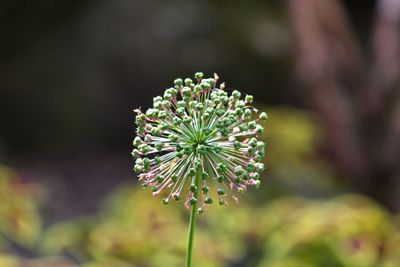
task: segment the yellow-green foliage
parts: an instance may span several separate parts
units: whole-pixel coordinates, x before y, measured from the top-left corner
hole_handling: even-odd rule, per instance
[[[364,197],[356,195],[344,195],[328,200],[316,200],[294,197],[281,198],[263,206],[253,207],[245,203],[233,204],[225,208],[212,207],[203,215],[199,217],[196,235],[195,263],[199,266],[216,267],[242,262],[241,266],[276,267],[307,266],[357,267],[380,266],[400,266],[400,235],[391,215],[375,203]],[[107,263],[114,262],[115,266],[130,266],[123,264],[131,263],[142,266],[182,266],[185,253],[185,245],[187,217],[186,212],[182,212],[180,205],[161,206],[157,200],[136,187],[124,186],[115,193],[106,204],[102,213],[97,219],[92,221],[93,227],[87,228],[86,239],[82,239],[82,244],[70,244],[88,251],[89,257],[85,267],[107,266]]]
[[[281,106],[283,107],[268,108],[268,118],[265,122],[261,122],[265,129],[262,139],[267,142],[267,161],[269,165],[278,170],[290,166],[302,166],[311,160],[315,157],[315,146],[323,137],[321,131],[315,121],[310,114],[291,107]]]
[[[310,115],[291,108],[269,108],[269,120],[263,125],[266,130],[263,140],[267,142],[267,165],[269,169],[258,194],[245,194],[257,196],[257,198],[239,196],[240,203],[236,204],[232,201],[228,207],[210,206],[204,214],[199,216],[195,235],[194,266],[209,267],[379,267],[400,267],[400,217],[389,214],[386,210],[367,198],[355,195],[326,196],[332,193],[332,172],[329,166],[319,158],[314,145],[323,137]],[[0,267],[20,267],[22,262],[28,266],[139,267],[182,267],[184,263],[188,218],[188,212],[178,204],[161,205],[161,198],[153,198],[150,194],[134,185],[123,185],[112,193],[102,205],[98,214],[68,222],[61,222],[51,226],[42,234],[35,198],[31,195],[32,187],[21,183],[13,173],[4,168],[0,168],[0,231],[20,245],[33,249],[37,243],[36,259],[23,259],[8,248],[0,236]],[[311,195],[325,196],[321,199],[287,196],[289,191],[296,195],[307,195],[312,189],[323,193]],[[271,195],[279,190],[286,190],[285,194],[275,194],[275,199],[263,202],[264,194]],[[74,258],[78,263],[74,263],[68,258]],[[61,264],[56,265],[54,259]]]
[[[261,139],[266,143],[266,158],[263,160],[268,169],[263,175],[261,190],[270,197],[280,196],[286,194],[326,195],[335,192],[338,188],[333,178],[334,174],[333,169],[329,164],[320,157],[317,146],[322,144],[324,139],[324,135],[317,122],[313,117],[312,113],[305,112],[295,108],[286,106],[267,108],[269,116],[267,121],[261,123],[265,130]]]
[[[265,209],[265,220],[269,222],[271,231],[267,235],[265,246],[265,258],[260,266],[280,266],[284,267],[296,265],[301,266],[341,266],[345,267],[382,266],[396,260],[400,265],[399,233],[392,222],[392,217],[380,207],[364,197],[353,195],[348,195],[335,198],[328,201],[317,201],[295,198],[286,198],[274,202]]]
[[[35,201],[34,194],[35,187],[31,184],[21,182],[16,175],[10,170],[0,165],[0,233],[7,238],[12,240],[12,241],[25,246],[32,247],[38,239],[41,231],[41,219],[38,213],[37,201]],[[0,237],[0,245],[1,243],[1,235]]]

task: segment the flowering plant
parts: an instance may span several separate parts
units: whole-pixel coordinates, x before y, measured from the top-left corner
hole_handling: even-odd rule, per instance
[[[183,80],[179,78],[174,81],[174,86],[165,90],[164,94],[153,98],[153,106],[144,113],[139,109],[135,110],[136,114],[137,135],[133,142],[135,148],[132,152],[132,156],[136,158],[134,169],[144,187],[150,187],[155,196],[167,190],[163,203],[168,204],[172,199],[178,201],[183,197],[186,208],[191,208],[191,216],[189,232],[188,252],[186,262],[187,267],[191,266],[191,256],[196,213],[202,213],[208,204],[213,204],[212,189],[215,189],[219,205],[225,205],[229,202],[226,197],[230,196],[237,202],[236,193],[245,192],[248,186],[258,187],[260,183],[260,174],[264,169],[264,165],[260,162],[265,154],[265,144],[256,138],[263,132],[263,127],[257,123],[258,119],[252,118],[257,111],[252,105],[253,99],[252,95],[246,95],[242,100],[242,95],[238,90],[233,90],[230,96],[225,90],[225,83],[220,84],[217,88],[218,77],[215,73],[214,78],[203,78],[203,73],[197,72],[193,81],[190,77]],[[261,112],[259,119],[267,120],[267,113]]]

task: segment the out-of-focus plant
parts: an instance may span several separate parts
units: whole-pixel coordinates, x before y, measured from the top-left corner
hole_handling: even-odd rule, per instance
[[[37,202],[35,199],[35,185],[23,182],[18,178],[16,174],[6,167],[0,166],[0,244],[3,238],[4,239],[22,246],[30,248],[34,246],[38,239],[41,233],[41,218],[38,212],[38,207]]]
[[[317,200],[295,197],[284,197],[261,206],[250,205],[245,201],[236,207],[229,206],[222,210],[215,207],[208,208],[207,216],[199,217],[197,236],[198,249],[194,259],[200,266],[213,267],[243,266],[254,267],[275,266],[279,267],[302,266],[317,267],[322,266],[343,267],[398,266],[400,258],[400,232],[393,222],[393,217],[382,208],[366,198],[355,195],[345,195],[326,200]],[[67,248],[75,247],[85,251],[86,257],[82,262],[90,266],[106,266],[114,262],[116,266],[147,266],[154,267],[164,265],[178,267],[184,264],[183,257],[185,250],[185,215],[174,205],[163,207],[151,200],[151,196],[133,186],[124,185],[112,195],[95,220],[89,220],[92,226],[82,228],[85,232],[80,244],[73,243]]]
[[[326,266],[343,267],[392,266],[394,260],[400,265],[399,232],[392,223],[390,215],[380,207],[364,197],[353,195],[338,197],[329,201],[317,201],[295,198],[288,198],[279,200],[268,206],[265,210],[265,221],[268,222],[270,231],[265,243],[265,258],[259,266]]]
[[[395,267],[400,266],[400,219],[389,214],[382,207],[363,197],[355,195],[337,196],[333,198],[315,199],[300,197],[287,197],[274,195],[276,199],[265,202],[259,201],[255,206],[252,197],[257,194],[248,194],[242,197],[240,206],[233,203],[222,209],[216,206],[208,206],[207,216],[199,216],[196,238],[196,252],[193,259],[199,266],[208,267],[321,267]],[[98,214],[68,222],[60,222],[49,227],[39,239],[40,226],[33,243],[39,242],[40,252],[36,253],[35,259],[26,259],[14,251],[10,250],[0,237],[0,266],[11,267],[31,266],[136,267],[156,267],[161,266],[180,267],[184,265],[185,245],[185,227],[187,223],[186,214],[176,205],[160,206],[149,194],[133,185],[123,185],[112,193],[104,205],[100,206]],[[267,130],[265,136],[270,142],[266,147],[272,163],[269,174],[270,178],[268,187],[275,187],[274,180],[296,180],[298,184],[307,181],[307,176],[329,180],[329,172],[325,172],[324,162],[317,158],[314,143],[318,138],[318,128],[308,114],[287,108],[271,108],[271,123],[264,125]],[[14,191],[20,186],[27,188],[9,169],[3,177],[9,177],[0,189],[2,196],[10,196],[4,202],[7,206],[11,200],[29,199],[30,204],[37,210],[37,203],[28,190]],[[1,228],[7,236],[11,236],[12,227],[4,228],[4,225],[12,225],[12,216],[2,216]],[[281,137],[290,140],[286,143],[279,144]],[[297,174],[302,165],[305,169],[302,175]],[[279,165],[284,171],[276,169],[274,165]]]
[[[255,195],[260,199],[268,200],[285,195],[296,195],[326,197],[337,193],[341,190],[339,186],[334,180],[335,174],[332,167],[320,155],[319,147],[324,141],[324,136],[317,122],[314,118],[312,113],[306,112],[292,107],[284,106],[268,107],[269,119],[261,124],[266,129],[260,138],[266,142],[267,156],[264,163],[268,166],[267,180],[268,186],[262,187],[260,191]]]
[[[228,195],[237,201],[236,193],[242,193],[246,191],[248,186],[260,186],[260,174],[264,169],[264,164],[260,162],[265,154],[264,148],[265,144],[256,138],[265,130],[257,123],[259,119],[263,120],[267,119],[267,114],[263,111],[258,118],[253,118],[257,110],[252,104],[254,96],[246,95],[242,100],[242,94],[235,89],[230,95],[224,90],[225,83],[218,85],[218,77],[215,73],[213,78],[203,79],[203,73],[197,71],[194,82],[190,77],[183,80],[179,78],[174,81],[175,86],[165,90],[164,95],[155,97],[153,101],[153,107],[142,113],[140,109],[135,110],[137,114],[135,121],[137,126],[136,135],[133,145],[138,148],[133,150],[132,155],[136,160],[134,169],[145,187],[151,187],[154,196],[168,190],[168,195],[163,199],[163,203],[167,205],[170,200],[178,201],[181,197],[185,198],[185,206],[191,209],[187,247],[186,267],[191,267],[192,258],[194,231],[197,213],[201,214],[205,210],[206,206],[213,203],[212,193],[217,193],[219,205],[226,205]]]

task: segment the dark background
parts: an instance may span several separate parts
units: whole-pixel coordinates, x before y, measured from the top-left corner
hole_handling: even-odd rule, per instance
[[[357,192],[370,197],[392,212],[400,212],[400,96],[399,92],[400,62],[400,7],[397,1],[319,1],[313,0],[295,1],[184,1],[88,0],[80,1],[52,0],[30,1],[2,0],[0,6],[0,163],[15,170],[23,181],[43,184],[48,194],[42,208],[45,225],[96,212],[99,203],[119,184],[137,180],[132,171],[131,144],[134,137],[134,107],[148,108],[153,97],[162,93],[176,77],[191,77],[197,70],[212,75],[215,71],[228,86],[254,95],[257,102],[266,112],[283,107],[310,114],[324,137],[315,145],[316,155],[307,161],[323,161],[330,169],[329,174],[340,189],[320,192],[318,196],[325,197],[338,192]],[[306,185],[299,185],[291,193],[310,196]],[[272,189],[276,172],[267,172],[265,177],[271,179]],[[274,158],[265,162],[273,169]],[[260,195],[272,193],[266,189]],[[277,160],[286,161],[284,156]],[[296,129],[291,133],[296,136]]]

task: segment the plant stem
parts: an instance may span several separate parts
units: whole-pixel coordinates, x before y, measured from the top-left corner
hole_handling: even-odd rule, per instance
[[[197,202],[192,205],[191,210],[189,226],[188,235],[187,249],[186,256],[186,262],[185,267],[191,267],[192,257],[194,235],[194,232],[196,223],[197,207]],[[199,176],[202,174],[198,171],[194,179],[194,184],[198,186]],[[198,189],[194,194],[194,196],[197,200],[198,191],[197,193]]]
[[[188,238],[187,248],[186,259],[186,263],[185,267],[191,267],[192,253],[193,246],[194,232],[196,222],[197,206],[195,203],[192,207],[191,211],[189,227]]]

